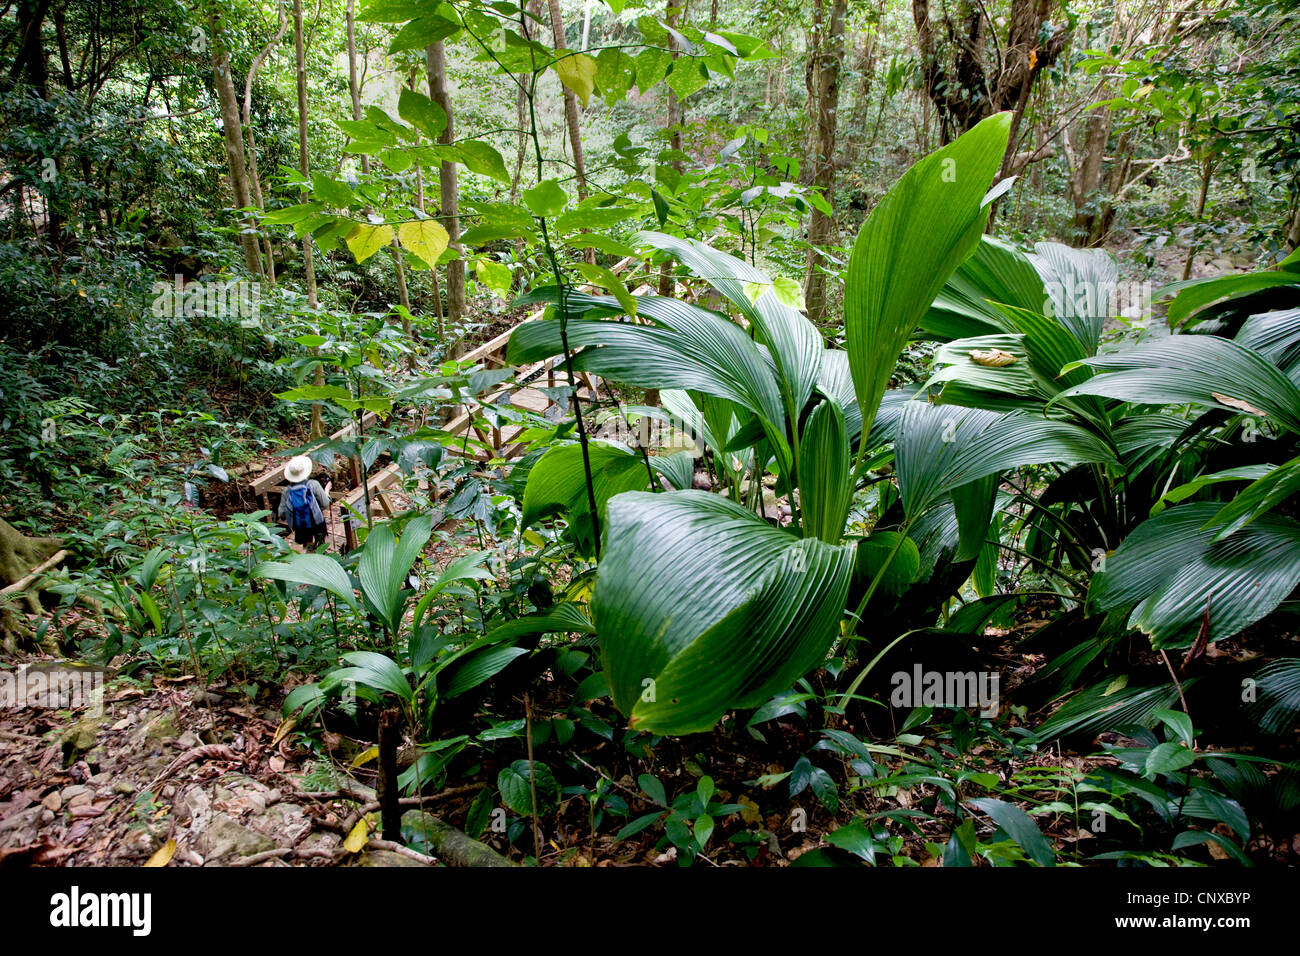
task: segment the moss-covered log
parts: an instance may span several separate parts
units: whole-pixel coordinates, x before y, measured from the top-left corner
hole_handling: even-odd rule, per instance
[[[19,584],[40,565],[59,551],[62,542],[56,538],[25,536],[7,522],[0,518],[0,589]],[[23,612],[40,613],[41,609],[36,591],[29,589],[18,589],[0,597],[0,644],[6,653],[13,653],[22,645],[33,641],[34,634],[23,618]]]
[[[423,836],[430,853],[445,865],[467,867],[514,867],[515,863],[479,841],[473,839],[459,829],[432,815],[415,810],[403,814],[402,824]]]

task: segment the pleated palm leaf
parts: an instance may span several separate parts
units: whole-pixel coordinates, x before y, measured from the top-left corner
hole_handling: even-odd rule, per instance
[[[876,207],[856,240],[846,276],[846,350],[830,349],[804,314],[780,302],[771,279],[754,266],[693,240],[643,232],[638,241],[668,253],[730,304],[733,316],[657,296],[637,297],[633,323],[615,298],[566,291],[567,333],[576,367],[628,385],[665,390],[675,418],[700,427],[716,458],[746,462],[752,487],[770,467],[794,512],[791,528],[779,528],[739,501],[700,491],[632,491],[612,495],[604,502],[604,543],[593,596],[593,617],[614,702],[641,730],[674,734],[708,730],[728,709],[757,706],[820,663],[854,617],[847,598],[884,582],[900,587],[898,568],[915,569],[917,546],[905,535],[886,531],[866,539],[845,539],[846,516],[870,449],[892,439],[909,522],[959,502],[966,537],[983,539],[997,473],[1026,463],[1111,460],[1110,450],[1082,428],[1029,415],[939,409],[885,394],[899,356],[951,272],[978,246],[988,216],[984,200],[1007,143],[1008,119],[998,115],[915,165]],[[521,363],[552,356],[561,347],[557,321],[522,325],[512,338],[510,360]],[[536,494],[581,503],[585,478],[569,468],[566,487]],[[539,290],[532,298],[556,300],[555,290]]]

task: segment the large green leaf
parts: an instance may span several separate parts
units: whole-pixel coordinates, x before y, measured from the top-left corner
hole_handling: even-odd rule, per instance
[[[775,293],[772,280],[759,270],[744,261],[695,240],[647,231],[636,234],[632,239],[673,254],[696,276],[705,280],[718,292],[732,302],[757,331],[760,343],[768,346],[781,377],[784,392],[794,410],[801,409],[806,402],[817,379],[821,359],[825,346],[821,335],[805,315],[781,302]],[[746,286],[758,286],[762,289],[752,297],[746,292]]]
[[[1156,647],[1190,645],[1208,613],[1210,641],[1228,638],[1272,612],[1300,582],[1300,523],[1269,514],[1227,537],[1216,541],[1216,529],[1205,526],[1220,509],[1216,502],[1197,502],[1170,508],[1140,524],[1106,560],[1105,569],[1094,578],[1087,597],[1090,608],[1103,611],[1134,605],[1128,624],[1150,635]]]
[[[1046,867],[1055,867],[1055,854],[1052,847],[1033,820],[1024,810],[1012,803],[994,798],[969,799],[968,803],[989,816],[1007,836],[1020,846],[1034,863]]]
[[[1177,291],[1177,295],[1170,304],[1167,315],[1170,326],[1179,325],[1198,313],[1217,303],[1240,298],[1266,290],[1300,286],[1300,275],[1289,271],[1266,271],[1184,281],[1166,286],[1157,292],[1158,298],[1171,291]]]
[[[768,437],[789,461],[785,430],[786,414],[772,359],[752,341],[736,323],[679,300],[657,297],[636,297],[639,317],[656,320],[656,326],[586,319],[569,319],[566,326],[570,348],[585,347],[575,359],[575,367],[591,371],[611,380],[646,388],[673,388],[697,391],[733,401],[758,416]],[[561,351],[559,321],[540,321],[521,324],[512,335],[509,353],[511,362],[519,364],[542,360]],[[586,307],[619,310],[616,299],[569,293],[565,296],[570,308]]]
[[[877,205],[860,231],[849,263],[845,295],[845,326],[850,365],[863,422],[873,421],[901,351],[953,271],[978,244],[988,215],[981,202],[1000,164],[1008,141],[1010,114],[1004,113],[988,118],[954,142],[917,162]]]
[[[560,511],[567,515],[580,551],[584,554],[594,553],[594,527],[592,523],[581,443],[551,446],[529,471],[524,493],[522,523],[526,527],[543,517]],[[622,446],[602,441],[588,441],[588,452],[598,517],[603,527],[604,515],[609,498],[626,491],[643,490],[651,483],[644,459]]]
[[[825,399],[814,409],[805,426],[800,451],[799,473],[800,483],[800,510],[804,534],[835,545],[840,542],[852,497],[853,485],[850,479],[851,453],[843,415],[838,404]]]
[[[597,577],[593,606],[605,669],[615,703],[635,727],[655,733],[678,734],[709,730],[727,709],[758,706],[821,662],[837,636],[853,565],[854,548],[795,538],[721,496],[695,491],[658,494],[629,492],[610,501],[608,542]]]
[[[1214,516],[1209,524],[1217,529],[1217,538],[1225,537],[1272,509],[1300,493],[1300,456],[1268,472],[1238,494]]]
[[[1078,426],[1023,412],[1003,414],[977,409],[930,405],[921,401],[904,402],[896,442],[896,459],[900,489],[907,515],[914,518],[960,487],[1020,466],[1052,462],[1069,463],[1114,461],[1113,451],[1097,437]]]
[[[1039,741],[1048,741],[1065,735],[1080,734],[1092,735],[1133,725],[1152,726],[1156,723],[1155,711],[1174,705],[1179,700],[1179,688],[1171,682],[1153,687],[1128,688],[1125,678],[1116,680],[1110,679],[1074,695],[1053,713],[1051,717],[1033,732]],[[1198,678],[1183,681],[1183,690],[1192,686]]]
[[[821,394],[837,403],[844,415],[847,434],[851,442],[856,442],[862,431],[861,409],[857,403],[847,354],[844,350],[826,349],[823,353],[818,372],[817,389]]]
[[[387,523],[376,525],[367,537],[362,555],[358,563],[358,575],[363,596],[368,606],[390,632],[396,632],[400,626],[406,599],[404,592],[411,568],[431,535],[431,517],[421,514],[409,522],[400,540],[396,539]]]
[[[1252,315],[1245,321],[1235,337],[1235,341],[1247,348],[1254,350],[1287,373],[1294,383],[1300,386],[1300,309],[1287,309]]]
[[[1005,241],[985,235],[971,255],[961,263],[940,292],[922,321],[921,327],[930,334],[943,339],[954,339],[1009,331],[1005,316],[994,304],[1002,304],[1038,312],[1051,310],[1051,304],[1042,277],[1026,255]]]
[[[1300,390],[1281,371],[1258,354],[1230,340],[1208,335],[1175,335],[1121,352],[1087,359],[1079,362],[1102,373],[1065,391],[1062,396],[1095,395],[1136,403],[1157,405],[1191,403],[1266,416],[1293,431],[1300,431]]]
[[[339,562],[330,556],[311,554],[295,554],[282,562],[269,561],[261,563],[253,569],[252,576],[308,585],[321,588],[337,596],[351,607],[356,608],[358,604],[351,581]]]
[[[1035,252],[1028,257],[1040,274],[1053,307],[1052,311],[1059,323],[1070,331],[1081,349],[1090,355],[1096,353],[1105,320],[1118,308],[1119,269],[1114,254],[1098,249],[1077,249],[1055,242],[1040,242],[1035,245]],[[1042,313],[1048,310],[1036,308],[1031,311]]]
[[[869,537],[856,540],[855,567],[851,595],[856,603],[876,579],[881,578],[876,591],[877,596],[898,596],[919,578],[921,570],[921,557],[915,541],[898,531],[875,531]]]
[[[1226,482],[1254,480],[1270,476],[1276,469],[1271,465],[1251,465],[1200,475],[1189,481],[1167,490],[1151,509],[1151,515],[1159,513],[1172,504],[1176,504],[1192,497],[1202,489],[1211,485]]]
[[[480,685],[493,677],[512,663],[516,659],[529,653],[528,648],[509,646],[483,648],[458,662],[456,666],[448,671],[448,681],[443,697],[454,698]]]
[[[505,622],[492,629],[487,636],[494,642],[510,641],[523,636],[555,632],[593,634],[595,629],[581,606],[570,602],[561,602],[547,609]]]
[[[1250,707],[1251,713],[1266,732],[1274,734],[1284,733],[1296,724],[1300,713],[1300,658],[1290,657],[1271,662],[1263,667],[1255,676],[1259,693],[1257,703]]]
[[[581,443],[572,443],[550,447],[531,468],[526,482],[521,523],[525,528],[548,514],[568,511],[580,505],[586,507],[586,474]],[[640,469],[640,484],[643,488],[648,480],[642,460],[625,447],[609,442],[593,440],[587,443],[588,459],[593,476],[597,476],[608,467],[623,470]],[[603,511],[606,498],[597,497],[597,506]]]
[[[1009,410],[1024,405],[1023,398],[1046,403],[1058,390],[1034,368],[1023,335],[997,334],[958,339],[941,346],[933,356],[934,372],[925,385],[945,385],[940,397],[943,403]]]
[[[353,680],[381,691],[391,693],[409,703],[413,701],[414,695],[408,680],[396,663],[384,655],[375,652],[355,651],[343,655],[343,660],[352,666],[332,671],[329,675],[331,683],[347,680]]]

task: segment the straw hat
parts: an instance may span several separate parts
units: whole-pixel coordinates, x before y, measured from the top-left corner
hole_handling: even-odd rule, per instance
[[[313,468],[312,460],[306,455],[295,456],[286,466],[284,474],[287,481],[293,485],[307,480],[311,475]]]

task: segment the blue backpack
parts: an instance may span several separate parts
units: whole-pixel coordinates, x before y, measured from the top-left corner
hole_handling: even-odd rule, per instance
[[[292,517],[292,524],[295,529],[313,527],[323,523],[324,519],[319,506],[307,483],[303,483],[291,486],[287,489]]]

